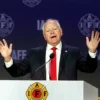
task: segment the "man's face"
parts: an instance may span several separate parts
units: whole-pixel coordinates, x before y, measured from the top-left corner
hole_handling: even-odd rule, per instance
[[[62,34],[62,29],[59,27],[55,21],[49,21],[45,24],[44,28],[44,32],[43,35],[45,39],[47,42],[48,43],[54,46],[55,46],[60,42]]]

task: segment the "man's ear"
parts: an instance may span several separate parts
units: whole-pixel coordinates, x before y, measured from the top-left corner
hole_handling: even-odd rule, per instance
[[[63,34],[62,27],[61,29],[60,27],[61,37]]]

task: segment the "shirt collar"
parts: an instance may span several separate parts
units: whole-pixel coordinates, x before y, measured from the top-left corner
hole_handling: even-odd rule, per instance
[[[61,42],[57,45],[56,46],[57,50],[61,50],[62,46],[62,42],[60,41]],[[47,50],[50,50],[53,46],[49,44],[47,44],[47,48],[46,46]]]

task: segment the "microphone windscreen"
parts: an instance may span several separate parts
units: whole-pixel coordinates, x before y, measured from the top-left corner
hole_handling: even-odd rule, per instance
[[[56,54],[52,53],[50,55],[50,59],[53,59],[55,55]]]

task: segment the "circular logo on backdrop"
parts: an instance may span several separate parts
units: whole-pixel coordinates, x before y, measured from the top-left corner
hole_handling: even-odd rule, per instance
[[[5,14],[0,14],[0,36],[2,37],[6,37],[4,36],[10,35],[14,27],[14,24],[11,17]]]
[[[40,4],[41,0],[22,0],[24,4],[30,7],[33,7],[39,4]]]
[[[46,100],[48,95],[48,92],[45,86],[38,82],[37,82],[33,84],[29,86],[29,87],[26,92],[26,97],[27,95],[28,100]]]
[[[83,35],[91,37],[90,36],[92,31],[95,30],[93,31],[98,30],[99,30],[100,26],[100,21],[98,17],[90,13],[88,14],[87,14],[82,17],[81,18],[78,24],[78,27],[80,31]]]

